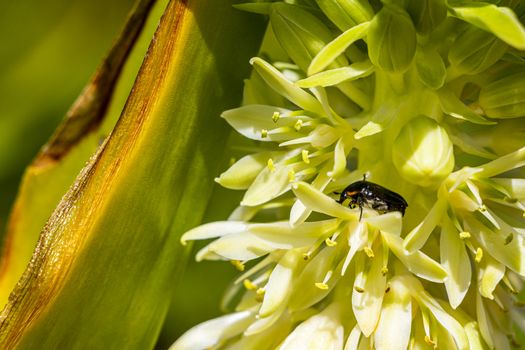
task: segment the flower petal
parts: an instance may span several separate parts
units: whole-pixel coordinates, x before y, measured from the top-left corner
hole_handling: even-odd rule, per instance
[[[332,178],[338,178],[346,169],[346,157],[348,152],[345,151],[345,145],[344,138],[340,138],[337,143],[334,149],[334,163],[332,171],[328,175]]]
[[[368,217],[363,220],[369,225],[381,231],[387,232],[399,236],[402,229],[402,216],[400,212],[389,212],[384,214],[375,216]]]
[[[357,251],[361,251],[368,241],[368,233],[367,226],[363,222],[351,221],[347,227],[348,233],[348,244],[350,248],[346,257],[340,274],[345,275],[346,270],[353,258]]]
[[[436,283],[442,283],[447,276],[447,272],[441,265],[423,253],[419,251],[409,254],[405,253],[402,246],[403,242],[402,238],[384,231],[380,232],[387,243],[390,249],[403,264],[413,273],[417,276]]]
[[[403,350],[407,349],[410,339],[412,319],[412,311],[411,296],[409,291],[405,285],[399,280],[395,278],[389,281],[390,290],[385,296],[378,325],[374,333],[374,342],[376,350]]]
[[[224,187],[231,189],[247,189],[258,175],[267,165],[267,160],[276,156],[271,152],[262,152],[243,157],[232,165],[229,169],[221,174],[215,181]]]
[[[482,296],[489,299],[493,300],[494,298],[493,292],[499,283],[505,275],[505,266],[494,259],[490,256],[485,256],[480,263],[480,268],[478,280],[479,280],[479,291]]]
[[[337,217],[348,220],[357,220],[359,216],[359,212],[345,207],[312,186],[304,182],[298,182],[293,184],[292,189],[294,193],[297,197],[305,206],[314,211],[326,214],[330,216]]]
[[[271,65],[265,61],[257,57],[253,57],[250,61],[257,73],[266,81],[268,85],[291,102],[305,110],[311,111],[320,115],[324,114],[321,104],[311,95],[295,85],[287,79],[284,75]]]
[[[197,255],[197,261],[208,259],[208,253],[219,255],[226,259],[233,260],[245,261],[254,259],[279,249],[292,249],[298,247],[303,247],[311,245],[316,242],[318,238],[305,227],[304,234],[284,235],[283,232],[291,232],[291,230],[286,231],[285,225],[287,226],[289,222],[277,222],[269,224],[252,224],[248,226],[248,230],[244,232],[226,235],[204,247]],[[316,234],[319,232],[320,225],[311,226]]]
[[[357,324],[356,326],[354,326],[349,335],[345,345],[344,350],[357,350],[358,348],[362,333]]]
[[[239,233],[247,231],[248,225],[246,222],[232,221],[219,221],[202,225],[188,231],[181,237],[181,241],[184,245],[188,240],[201,240],[225,236],[225,235]]]
[[[186,350],[205,349],[214,347],[222,341],[235,336],[243,332],[255,318],[254,312],[249,311],[243,311],[231,314],[230,314],[204,322],[192,328],[182,335],[168,350]]]
[[[290,214],[290,226],[296,226],[304,222],[313,211],[308,208],[298,199],[297,199],[291,209]],[[331,181],[330,177],[326,174],[326,168],[323,168],[319,173],[317,177],[311,182],[313,187],[323,191],[330,182]]]
[[[289,174],[292,168],[279,163],[275,165],[275,169],[264,168],[257,176],[245,193],[241,205],[246,206],[254,206],[262,204],[275,198],[289,190],[291,185],[290,183]]]
[[[316,283],[323,282],[326,275],[337,266],[338,260],[337,247],[325,247],[307,263],[306,267],[301,272],[294,284],[294,289],[288,306],[291,311],[303,310],[313,305],[321,300],[328,295],[338,280],[339,274],[332,274],[332,276],[326,283],[327,289],[321,289],[316,286]]]
[[[447,201],[445,196],[441,196],[435,203],[422,222],[418,225],[408,234],[404,240],[403,245],[404,249],[411,253],[422,248],[425,243],[432,232],[436,226],[441,220],[442,216],[445,211],[447,207]]]
[[[296,82],[296,85],[302,88],[310,88],[320,86],[324,87],[336,85],[344,81],[351,81],[368,76],[374,72],[374,65],[368,60],[355,63],[345,67],[337,68],[318,73]]]
[[[465,219],[466,226],[473,235],[482,245],[492,257],[520,275],[525,277],[525,256],[523,255],[524,247],[523,237],[520,235],[515,235],[514,239],[510,242],[506,243],[502,233],[492,231],[484,225],[471,216],[467,216]]]
[[[295,251],[289,251],[282,257],[272,272],[265,288],[265,293],[263,302],[259,311],[259,316],[263,318],[267,317],[281,307],[287,300],[289,295],[291,294],[292,288],[291,284],[294,273],[298,263],[301,259],[299,252]]]
[[[352,296],[352,306],[356,320],[361,330],[366,337],[370,336],[376,327],[380,316],[381,308],[386,287],[386,276],[382,273],[383,263],[382,254],[376,254],[371,258],[365,258],[363,253],[355,257],[357,266],[360,264],[360,260],[367,259],[372,260],[366,262],[367,267],[357,274],[354,285],[362,289],[354,288]]]
[[[465,331],[459,322],[443,309],[439,303],[431,296],[424,289],[420,282],[412,276],[404,276],[409,281],[410,287],[413,297],[417,299],[419,303],[423,304],[432,314],[439,324],[443,326],[453,338],[458,350],[469,350],[469,343]]]
[[[308,350],[342,350],[343,346],[344,328],[340,321],[340,311],[342,305],[332,304],[320,313],[301,323],[286,339],[278,349],[283,350],[310,349]]]
[[[329,65],[351,45],[356,41],[363,38],[367,33],[370,22],[364,22],[347,30],[332,41],[324,46],[313,59],[308,69],[308,76],[319,72]]]
[[[505,172],[514,169],[521,167],[525,165],[525,146],[515,151],[499,158],[489,162],[479,167],[482,170],[473,176],[475,177],[491,177]]]
[[[228,110],[222,113],[221,117],[225,119],[237,132],[248,138],[259,141],[282,141],[303,135],[290,128],[290,135],[282,134],[271,134],[263,135],[261,130],[271,130],[281,125],[273,121],[272,117],[274,113],[285,114],[291,113],[289,110],[273,106],[253,104],[255,105],[248,105],[233,109]]]
[[[459,236],[458,232],[456,232],[448,219],[442,227],[440,239],[440,257],[443,268],[447,271],[448,277],[445,281],[445,285],[451,306],[455,309],[460,305],[466,294],[469,288],[472,275],[470,261],[464,243]]]

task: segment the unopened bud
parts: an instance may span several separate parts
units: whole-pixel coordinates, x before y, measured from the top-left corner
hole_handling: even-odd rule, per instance
[[[392,159],[395,166],[399,173],[408,181],[421,186],[434,186],[450,174],[454,166],[454,159],[453,146],[445,129],[432,119],[422,116],[413,119],[403,127],[395,141],[392,152]]]
[[[389,72],[393,72],[402,73],[409,67],[414,57],[416,50],[416,32],[414,26],[410,17],[405,10],[400,7],[393,5],[385,5],[376,15],[372,21],[369,29],[368,38],[369,57],[373,64]]]

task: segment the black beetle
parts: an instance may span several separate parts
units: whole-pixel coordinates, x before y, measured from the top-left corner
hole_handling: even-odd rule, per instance
[[[401,212],[403,216],[408,205],[408,204],[402,196],[380,185],[367,181],[364,175],[363,180],[355,182],[346,187],[340,194],[340,198],[337,202],[341,204],[346,200],[350,198],[349,206],[353,208],[357,206],[360,208],[360,221],[362,217],[363,206],[383,213],[397,211]]]

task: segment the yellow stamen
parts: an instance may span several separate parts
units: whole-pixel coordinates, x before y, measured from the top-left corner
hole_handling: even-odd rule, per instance
[[[325,283],[315,283],[315,286],[320,289],[323,290],[327,290],[329,288],[327,284]]]
[[[303,125],[303,121],[300,119],[298,120],[297,120],[296,124],[295,122],[294,128],[297,132],[301,130],[299,129],[301,129]]]
[[[268,169],[272,172],[276,171],[275,170],[275,166],[272,158],[269,158],[267,164]]]
[[[262,129],[261,132],[261,138],[266,138],[268,135],[268,130],[266,129]]]
[[[471,238],[471,234],[469,232],[463,231],[464,232],[460,232],[459,235],[461,239],[467,239]]]
[[[295,181],[295,173],[293,169],[289,171],[288,174],[288,179],[290,183]]]
[[[327,246],[332,247],[336,246],[337,244],[338,243],[330,238],[326,238],[325,242]]]
[[[387,275],[389,270],[388,271],[388,267],[384,266],[381,270],[381,272],[383,276]]]
[[[237,260],[231,260],[230,263],[238,270],[242,272],[245,268],[245,266],[241,261]]]
[[[373,258],[374,257],[374,253],[372,249],[369,247],[364,247],[363,249],[365,253],[369,258]]]
[[[478,247],[480,248],[477,248],[475,255],[475,261],[479,264],[483,257],[483,252],[482,248]]]
[[[307,164],[311,163],[310,162],[309,155],[309,151],[307,150],[302,150],[302,154],[301,152],[303,162]]]
[[[365,290],[361,287],[357,286],[354,286],[354,290],[359,293],[364,293]]]
[[[265,293],[265,289],[263,288],[259,288],[258,290],[257,288],[256,294],[259,295],[264,295]]]
[[[275,124],[280,118],[280,113],[276,111],[276,112],[273,113],[272,118],[272,119]]]
[[[248,279],[245,279],[243,282],[244,287],[248,290],[255,290],[259,287],[253,283],[253,282]]]
[[[426,343],[432,346],[435,346],[436,345],[435,341],[434,341],[429,337],[431,336],[425,335],[425,339],[424,337]]]

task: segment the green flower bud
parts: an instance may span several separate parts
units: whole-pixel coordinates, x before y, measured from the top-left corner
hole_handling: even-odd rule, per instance
[[[395,140],[392,152],[392,157],[393,163],[400,174],[408,181],[421,186],[435,186],[452,172],[454,165],[454,159],[453,146],[445,129],[432,119],[424,116],[420,116],[413,119],[404,126]]]
[[[447,7],[444,0],[409,0],[407,10],[411,17],[418,33],[426,35],[433,31],[435,28],[445,20],[447,13]]]
[[[519,71],[505,76],[481,88],[479,99],[479,104],[487,116],[493,118],[515,118],[525,116],[525,71]]]
[[[373,64],[389,72],[404,72],[411,63],[414,57],[416,49],[416,32],[414,26],[410,17],[405,10],[397,6],[391,5],[385,5],[378,13],[371,22],[368,37],[369,57]]]
[[[449,52],[448,59],[452,66],[459,72],[465,74],[476,74],[482,72],[495,63],[505,54],[507,48],[506,44],[491,33],[475,27],[471,26],[457,37]]]
[[[280,44],[292,60],[305,72],[306,72],[311,61],[324,46],[334,38],[331,31],[314,15],[300,7],[284,3],[274,3],[272,7],[270,18],[271,25]],[[340,66],[349,64],[344,57],[340,56],[336,61]]]
[[[358,24],[371,20],[374,14],[373,10],[367,0],[316,0],[317,4],[325,14],[341,31],[345,31],[350,28]]]

